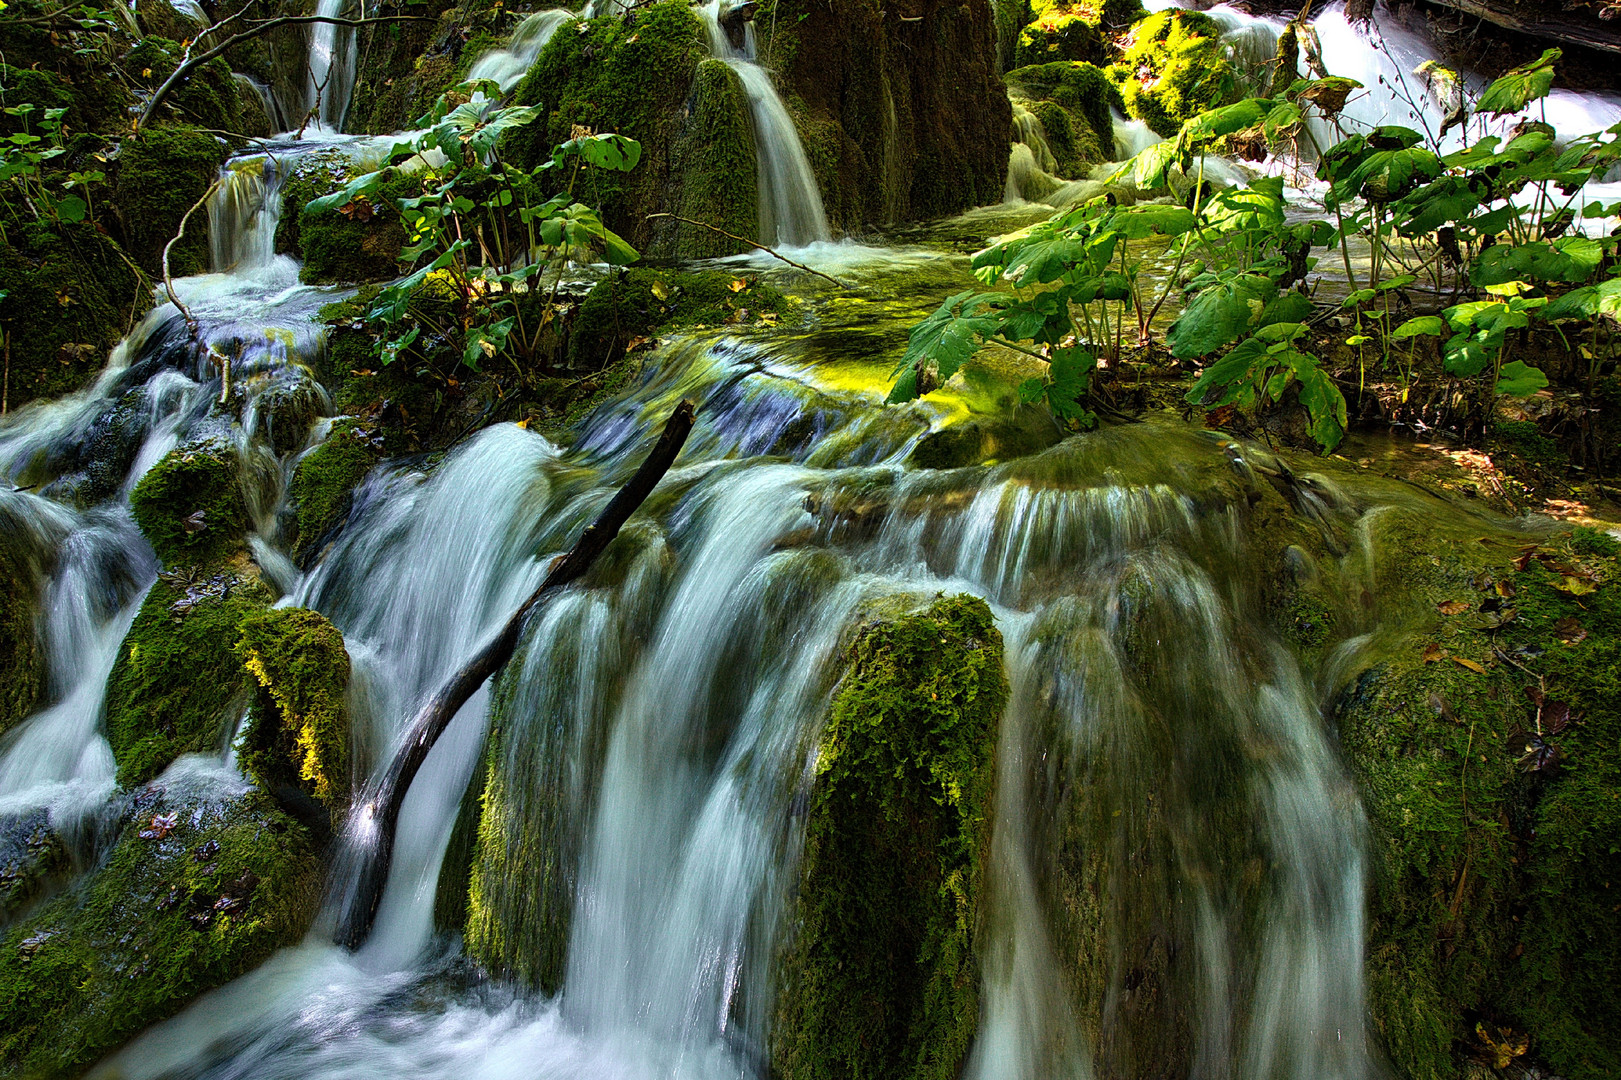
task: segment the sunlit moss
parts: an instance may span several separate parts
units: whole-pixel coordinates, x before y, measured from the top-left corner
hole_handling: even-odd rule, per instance
[[[347,804],[350,790],[349,730],[345,696],[351,664],[340,631],[320,613],[302,608],[276,608],[244,618],[235,651],[261,688],[242,737],[240,759],[243,769],[272,794],[282,787],[298,787],[330,808],[341,811]]]

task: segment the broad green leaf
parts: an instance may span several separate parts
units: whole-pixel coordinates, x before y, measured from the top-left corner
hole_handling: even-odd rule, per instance
[[[933,314],[911,329],[907,349],[891,376],[899,377],[910,371],[911,379],[899,378],[888,399],[891,403],[907,400],[917,396],[916,372],[930,362],[934,363],[941,383],[950,378],[982,345],[985,338],[997,332],[1002,324],[1001,309],[1009,299],[1004,293],[976,293],[970,290],[951,296]]]
[[[1542,98],[1550,91],[1555,73],[1553,65],[1562,58],[1562,49],[1547,49],[1538,60],[1511,70],[1493,82],[1482,96],[1477,106],[1479,111],[1496,115],[1516,113],[1525,109],[1530,102]]]
[[[1261,123],[1279,102],[1264,98],[1250,98],[1225,106],[1202,112],[1189,119],[1183,126],[1183,134],[1190,140],[1209,141],[1253,127]]]
[[[1282,177],[1258,177],[1246,188],[1227,188],[1213,196],[1207,204],[1205,212],[1207,220],[1216,231],[1224,233],[1236,232],[1251,233],[1260,230],[1270,230],[1283,226],[1285,219],[1285,204]]]
[[[1056,281],[1087,260],[1087,245],[1083,240],[1067,237],[1055,237],[1031,242],[1017,248],[1005,273],[1006,278],[1015,285],[1020,287]]]
[[[1306,409],[1311,420],[1310,433],[1326,452],[1331,451],[1342,441],[1348,425],[1347,405],[1341,392],[1315,358],[1303,353],[1295,352],[1292,366],[1294,373],[1300,384],[1300,402]]]
[[[1495,245],[1482,252],[1470,274],[1471,281],[1478,286],[1499,285],[1510,281],[1579,283],[1588,279],[1603,260],[1603,249],[1597,242],[1584,236],[1562,237],[1551,242],[1535,242],[1523,245]]]
[[[1139,239],[1152,235],[1176,236],[1192,231],[1195,226],[1195,217],[1188,208],[1178,205],[1147,204],[1135,206],[1117,212],[1111,220],[1112,225],[1127,239]]]
[[[348,204],[358,197],[371,195],[387,178],[387,169],[362,175],[352,180],[343,188],[336,192],[313,200],[307,204],[306,209],[313,213],[321,213],[337,209]]]
[[[1443,347],[1443,364],[1448,372],[1462,378],[1469,378],[1477,375],[1489,365],[1496,350],[1490,348],[1475,335],[1466,333],[1459,333],[1450,338]]]
[[[1063,419],[1081,419],[1089,414],[1080,403],[1088,389],[1090,373],[1095,366],[1095,358],[1089,353],[1079,348],[1055,349],[1049,367],[1050,382],[1047,388],[1048,402],[1055,415]]]
[[[1611,278],[1596,285],[1578,288],[1551,302],[1543,311],[1543,318],[1548,320],[1589,319],[1607,315],[1613,318],[1621,315],[1621,278]]]
[[[1186,358],[1207,355],[1219,348],[1248,334],[1261,323],[1268,304],[1276,298],[1277,288],[1273,279],[1257,274],[1243,274],[1203,289],[1189,303],[1168,332],[1167,340],[1175,357]]]
[[[1437,316],[1420,316],[1408,320],[1394,329],[1390,335],[1393,340],[1404,340],[1422,336],[1439,336],[1447,331],[1445,320]]]
[[[1257,397],[1257,379],[1273,361],[1264,343],[1255,338],[1247,338],[1203,371],[1185,396],[1188,402],[1208,407],[1223,404],[1250,405]]]
[[[1504,365],[1500,370],[1496,390],[1498,394],[1516,397],[1529,397],[1548,385],[1548,379],[1545,373],[1540,369],[1517,360]]]

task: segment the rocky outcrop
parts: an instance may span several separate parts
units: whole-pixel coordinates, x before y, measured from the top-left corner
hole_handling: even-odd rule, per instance
[[[829,220],[836,229],[854,233],[880,224],[937,217],[1002,200],[1011,137],[1011,111],[999,75],[993,10],[986,0],[958,4],[929,0],[883,5],[854,0],[813,3],[808,0],[779,0],[761,5],[754,22],[762,61],[775,71],[819,181]]]

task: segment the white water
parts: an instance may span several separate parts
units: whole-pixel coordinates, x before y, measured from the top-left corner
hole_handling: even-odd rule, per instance
[[[343,129],[356,73],[357,50],[356,35],[353,28],[330,23],[313,23],[310,33],[310,48],[304,110],[316,127],[335,132]],[[331,18],[350,17],[346,12],[351,0],[318,0],[314,14]]]
[[[796,129],[768,71],[756,62],[753,23],[746,24],[743,47],[734,47],[719,23],[722,0],[712,0],[698,9],[708,31],[711,55],[726,62],[739,76],[749,102],[758,164],[759,242],[775,247],[800,247],[832,238],[818,184]]]
[[[477,59],[468,70],[466,81],[493,80],[506,92],[512,90],[521,81],[546,44],[561,27],[577,18],[573,13],[565,9],[550,9],[529,14],[518,26],[505,46],[488,51]]]

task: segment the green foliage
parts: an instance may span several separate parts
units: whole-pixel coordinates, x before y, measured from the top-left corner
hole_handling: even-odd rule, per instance
[[[1554,66],[1562,57],[1562,50],[1554,48],[1547,50],[1535,61],[1511,70],[1493,82],[1482,95],[1477,105],[1479,111],[1495,115],[1514,113],[1524,110],[1531,102],[1546,96],[1551,89],[1555,74]]]
[[[308,566],[324,541],[347,517],[351,506],[353,490],[381,458],[381,451],[373,432],[354,419],[340,419],[334,422],[327,438],[298,461],[287,491],[296,511],[295,561],[302,566]]]
[[[0,1069],[13,1076],[74,1077],[141,1031],[177,1013],[192,999],[249,971],[277,949],[295,942],[306,930],[319,900],[321,864],[304,830],[256,795],[192,799],[180,787],[137,792],[105,864],[10,928],[0,942]]]
[[[260,688],[241,740],[240,761],[243,769],[271,794],[284,787],[299,788],[336,811],[346,807],[350,793],[349,731],[345,697],[351,664],[340,631],[320,613],[304,608],[274,608],[243,619],[235,651]]]
[[[239,463],[235,449],[220,438],[195,441],[170,452],[144,475],[130,496],[131,508],[138,525],[161,560],[170,568],[214,564],[242,547],[247,515],[238,477]]]
[[[978,1024],[978,932],[990,828],[982,814],[992,803],[995,735],[1007,691],[1000,640],[987,606],[975,597],[938,599],[928,610],[863,627],[856,637],[818,751],[797,894],[796,935],[782,963],[771,1059],[784,1080],[862,1076],[946,1080],[958,1076]]]
[[[1187,400],[1196,404],[1262,407],[1269,402],[1278,402],[1291,384],[1298,384],[1300,404],[1306,408],[1310,421],[1309,433],[1327,452],[1335,448],[1344,436],[1348,422],[1345,398],[1314,356],[1299,349],[1298,341],[1306,335],[1306,327],[1299,323],[1279,322],[1266,325],[1204,370],[1187,395]]]
[[[122,644],[107,683],[105,731],[118,765],[118,782],[127,786],[150,781],[181,753],[218,751],[236,715],[230,707],[248,690],[247,675],[233,650],[242,620],[266,608],[271,598],[267,589],[255,579],[242,577],[229,570],[162,575],[148,592]]]
[[[313,284],[348,283],[385,280],[397,276],[402,253],[408,238],[397,203],[420,193],[422,187],[416,178],[385,169],[363,194],[349,194],[347,187],[336,202],[332,195],[311,201],[298,212],[298,249],[302,262],[299,280]]]

